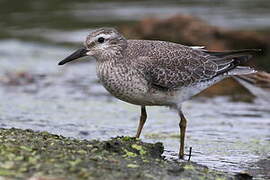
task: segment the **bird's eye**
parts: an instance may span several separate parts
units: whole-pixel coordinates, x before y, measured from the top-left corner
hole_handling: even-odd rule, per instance
[[[102,37],[99,37],[98,40],[99,43],[102,43],[106,40]]]

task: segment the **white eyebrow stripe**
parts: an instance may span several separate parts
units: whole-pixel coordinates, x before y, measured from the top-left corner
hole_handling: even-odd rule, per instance
[[[111,34],[102,34],[104,33],[97,35],[96,38],[97,39],[101,37],[104,37],[102,38],[106,39],[112,36]]]

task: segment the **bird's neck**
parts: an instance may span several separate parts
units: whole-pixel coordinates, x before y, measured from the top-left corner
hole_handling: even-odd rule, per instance
[[[118,52],[108,53],[110,52],[104,52],[101,54],[97,57],[96,57],[98,62],[103,63],[111,63],[109,62],[113,63],[117,61],[117,60],[121,60],[123,57],[122,53]]]

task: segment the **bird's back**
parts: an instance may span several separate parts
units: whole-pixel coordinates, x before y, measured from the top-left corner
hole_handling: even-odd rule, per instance
[[[175,43],[163,41],[151,40],[128,40],[128,46],[126,50],[128,56],[134,58],[143,56],[150,57],[158,59],[162,59],[160,58],[165,57],[172,58],[174,55],[175,57],[174,52],[177,51],[180,53],[183,53],[191,49],[190,47]]]
[[[125,57],[134,64],[138,70],[142,71],[148,81],[153,85],[168,90],[172,90],[179,87],[192,85],[202,81],[206,81],[218,76],[221,76],[227,73],[227,74],[234,69],[238,70],[233,71],[232,75],[243,74],[247,74],[254,71],[248,67],[237,69],[239,65],[251,57],[250,53],[256,50],[246,50],[222,52],[211,52],[204,49],[200,49],[191,47],[169,42],[144,40],[128,40],[128,46]]]
[[[169,42],[145,40],[128,40],[128,47],[126,50],[125,57],[133,66],[146,80],[150,90],[166,96],[170,95],[175,97],[171,99],[177,98],[181,101],[187,100],[192,96],[207,88],[217,82],[231,75],[248,74],[255,72],[254,70],[248,67],[239,65],[247,61],[256,50],[245,50],[221,52],[213,52],[202,49]]]

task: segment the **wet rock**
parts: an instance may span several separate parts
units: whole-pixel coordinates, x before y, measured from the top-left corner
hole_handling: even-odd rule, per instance
[[[47,75],[43,74],[36,74],[31,72],[27,72],[21,71],[23,72],[7,72],[1,77],[0,78],[0,84],[4,85],[6,87],[10,87],[12,90],[13,91],[15,90],[14,87],[23,91],[24,92],[32,94],[37,93],[41,87],[41,83],[43,87],[46,86],[46,83],[44,83]]]
[[[269,104],[270,100],[270,74],[266,72],[257,72],[257,73],[246,75],[239,76],[239,78],[237,79],[240,83],[241,84],[255,96],[257,97],[262,101]]]
[[[237,173],[236,176],[238,180],[252,180],[253,178],[250,174],[243,172],[245,173]]]
[[[222,28],[210,25],[206,22],[196,17],[191,16],[187,15],[179,15],[174,16],[167,19],[147,18],[143,19],[134,26],[130,28],[130,27],[123,26],[121,29],[125,34],[131,37],[142,39],[158,39],[175,42],[188,45],[193,45],[197,46],[199,45],[206,46],[210,50],[223,50],[228,49],[249,48],[253,48],[262,49],[265,51],[269,52],[270,44],[270,40],[269,36],[264,35],[257,32],[247,31],[236,31]]]
[[[79,134],[85,136],[89,135],[89,132],[85,131],[79,131]]]
[[[44,179],[48,180],[63,179],[179,179],[183,178],[188,179],[236,179],[234,176],[219,172],[210,170],[206,167],[198,165],[194,163],[184,161],[180,162],[163,160],[162,154],[164,149],[161,143],[152,144],[143,142],[135,138],[127,137],[117,137],[107,141],[88,140],[79,140],[67,138],[45,132],[34,132],[30,130],[13,129],[0,129],[0,177],[23,179]]]
[[[248,82],[264,89],[270,92],[270,74],[266,72],[259,71],[259,72],[253,74],[238,76],[242,79],[243,79]]]
[[[6,84],[6,85],[19,86],[33,84],[38,80],[42,79],[47,75],[41,74],[33,74],[26,72],[7,72],[4,77],[1,77],[0,82]]]

